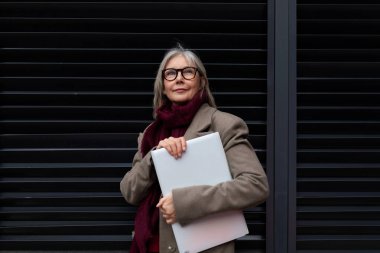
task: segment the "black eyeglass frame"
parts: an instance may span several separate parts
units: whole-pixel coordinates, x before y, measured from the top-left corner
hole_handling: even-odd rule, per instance
[[[176,79],[178,75],[178,72],[180,72],[182,76],[185,80],[191,80],[195,78],[197,73],[198,71],[199,73],[199,69],[195,67],[186,67],[181,69],[171,68],[163,69],[162,72],[162,76],[165,80],[170,81],[172,81]],[[191,78],[187,78],[183,75],[183,71],[189,68],[194,69],[195,71],[194,76]],[[165,72],[168,70],[175,70],[176,72],[176,74],[174,78],[172,79],[167,79],[165,76]]]

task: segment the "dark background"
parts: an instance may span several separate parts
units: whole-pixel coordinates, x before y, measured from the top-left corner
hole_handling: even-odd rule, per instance
[[[48,1],[0,2],[1,143],[0,158],[0,248],[2,252],[123,252],[129,248],[136,208],[126,204],[119,191],[119,181],[129,169],[136,147],[137,134],[151,122],[154,76],[165,51],[180,42],[186,47],[195,50],[204,61],[218,108],[242,117],[250,128],[250,139],[267,172],[271,185],[271,195],[266,204],[244,211],[251,233],[237,241],[237,252],[378,252],[380,248],[380,7],[379,1],[299,0],[252,1],[152,2]]]

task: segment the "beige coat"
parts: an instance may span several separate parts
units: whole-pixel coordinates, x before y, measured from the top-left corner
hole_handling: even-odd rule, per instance
[[[243,209],[249,207],[255,206],[265,201],[268,195],[268,185],[265,173],[252,147],[247,139],[248,133],[248,129],[243,120],[233,115],[223,112],[204,104],[195,115],[193,120],[185,134],[185,139],[188,140],[212,132],[219,132],[226,154],[233,180],[213,186],[202,185],[176,189],[172,191],[177,221],[181,224],[185,224],[203,216],[227,210],[236,209]],[[132,168],[124,177],[120,184],[122,193],[128,203],[134,205],[138,205],[147,194],[149,188],[156,177],[155,175],[150,152],[142,159],[141,153],[137,152],[134,158]],[[160,252],[178,252],[174,236],[170,225],[166,224],[165,220],[161,216],[160,221]],[[234,241],[203,251],[210,253],[230,253],[234,252]],[[140,147],[143,134],[140,134],[138,142]]]

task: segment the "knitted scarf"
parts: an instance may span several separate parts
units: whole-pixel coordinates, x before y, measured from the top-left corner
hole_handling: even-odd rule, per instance
[[[205,92],[199,92],[193,96],[192,100],[185,104],[174,104],[170,102],[165,104],[156,110],[156,119],[145,131],[141,146],[141,151],[143,158],[154,147],[158,145],[159,141],[171,136],[176,137],[182,137],[185,133],[193,118],[201,105],[207,102],[207,97]],[[159,222],[159,211],[156,205],[158,202],[161,195],[161,191],[157,180],[157,178],[151,187],[147,196],[139,205],[135,219],[135,232],[130,251],[130,253],[147,253],[150,240],[159,233],[158,220]]]

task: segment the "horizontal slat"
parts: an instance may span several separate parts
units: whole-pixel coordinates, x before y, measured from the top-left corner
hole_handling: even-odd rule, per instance
[[[362,77],[371,78],[380,78],[380,74],[378,70],[380,69],[380,62],[352,62],[354,63],[346,62],[326,62],[322,63],[320,62],[316,63],[308,62],[298,63],[298,75],[301,77],[313,77],[315,76],[319,77],[332,78],[336,77],[349,78],[364,78]]]
[[[191,33],[242,33],[246,31],[262,34],[266,32],[266,20],[235,20],[221,19],[217,20],[209,18],[200,20],[198,19],[175,19],[171,18],[165,19],[134,19],[128,18],[124,19],[112,18],[107,19],[97,18],[83,18],[79,19],[65,18],[17,18],[0,18],[0,32],[98,32],[149,33],[153,33],[164,28],[166,33],[180,33],[184,32]]]
[[[127,48],[96,48],[92,49],[86,48],[3,48],[0,52],[0,56],[3,60],[3,62],[80,62],[103,63],[109,62],[113,63],[118,62],[124,62],[128,61],[134,63],[159,62],[167,50],[168,49],[157,49],[151,48],[147,49]],[[266,63],[266,49],[237,49],[233,50],[223,49],[203,49],[199,48],[194,50],[201,56],[202,60],[207,67],[207,63]]]
[[[102,133],[123,132],[138,133],[143,131],[151,122],[151,120],[140,120],[142,121],[134,120],[3,120],[0,125],[4,133],[13,134],[17,133],[20,134],[30,133],[28,134],[59,133]],[[258,120],[256,121],[246,121],[251,133],[266,134],[266,122]]]
[[[379,62],[380,56],[380,49],[373,49],[369,50],[365,49],[298,49],[297,54],[298,62]],[[351,83],[357,80],[346,79],[347,86]],[[356,88],[362,90],[363,90],[362,86]],[[368,80],[368,76],[367,78],[362,81]],[[335,80],[331,80],[332,83]]]
[[[72,235],[70,236],[66,235],[62,236],[54,235],[43,235],[37,236],[20,235],[16,236],[2,236],[0,240],[2,247],[11,250],[26,250],[24,249],[33,250],[74,250],[78,249],[95,250],[117,250],[129,248],[132,237],[131,235]]]
[[[2,119],[11,120],[40,120],[44,119],[45,120],[49,119],[53,120],[126,120],[132,118],[135,120],[151,120],[152,111],[151,107],[117,106],[0,106]],[[265,120],[266,108],[261,106],[259,107],[249,106],[251,107],[220,107],[221,110],[237,115],[244,119],[259,120],[257,119]]]
[[[337,5],[356,4],[378,4],[378,1],[376,0],[298,0],[298,3],[301,4],[313,4],[313,5],[317,4],[321,5],[322,4],[326,4],[330,5],[332,4]]]
[[[299,3],[297,6],[297,18],[302,19],[354,19],[379,19],[378,13],[380,12],[380,6],[377,1],[375,4],[367,4],[364,2],[358,2],[355,4],[351,4],[347,1],[340,4],[335,4],[331,1],[327,4],[317,4],[321,2],[314,0],[313,4],[303,4]]]
[[[3,119],[26,120],[50,119],[59,120],[68,119],[75,120],[126,120],[132,118],[136,120],[151,120],[152,116],[151,117],[152,109],[148,107],[118,106],[1,106],[1,112]]]
[[[298,156],[298,161],[301,163],[378,163],[380,155],[380,149],[341,149],[337,150],[331,149],[330,150],[326,149],[317,149],[313,150],[309,149],[310,150],[298,150],[297,154]]]
[[[65,47],[81,47],[86,44],[90,48],[114,47],[123,48],[127,47],[132,48],[149,48],[152,46],[151,41],[155,40],[155,47],[162,48],[169,48],[179,41],[186,41],[187,47],[211,48],[225,48],[229,49],[244,48],[251,49],[266,48],[266,35],[248,34],[209,34],[185,33],[167,34],[161,33],[139,34],[117,33],[5,33],[0,33],[0,46],[9,48],[22,47]],[[227,44],[217,43],[224,40],[231,42]],[[373,42],[372,44],[376,43],[376,37]]]
[[[356,189],[356,191],[361,192],[380,192],[379,178],[342,178],[329,178],[325,177],[323,178],[306,178],[298,179],[297,182],[298,191],[302,191],[311,192],[316,191],[320,192],[337,191],[352,191],[352,189]],[[349,155],[355,156],[354,155],[349,153]],[[369,157],[369,163],[371,160]],[[349,161],[347,158],[345,161]]]
[[[360,252],[365,252],[365,250],[379,250],[380,246],[377,242],[380,240],[380,236],[376,235],[349,235],[351,236],[345,235],[304,235],[300,236],[297,236],[297,247],[302,248],[303,250],[307,249],[312,250],[320,250],[319,252],[323,250],[344,250],[347,252],[346,250],[360,250]]]
[[[21,162],[25,163],[29,162],[33,163],[48,162],[60,162],[79,163],[98,162],[102,163],[113,162],[120,163],[132,161],[136,152],[136,148],[109,148],[105,149],[101,148],[97,149],[94,148],[90,149],[17,149],[4,149],[0,150],[0,158],[4,163]],[[265,150],[256,149],[256,152],[261,162],[265,162]],[[120,189],[114,189],[118,191]]]
[[[150,63],[141,64],[133,63],[55,63],[0,63],[2,73],[6,73],[7,76],[30,77],[52,77],[56,76],[79,77],[155,77],[156,73],[157,63],[154,64]],[[211,77],[219,76],[219,78],[249,78],[260,77],[264,78],[266,74],[266,64],[208,64],[208,75]],[[216,73],[218,73],[225,73],[222,75]]]
[[[380,126],[380,121],[372,120],[359,120],[355,121],[351,119],[339,120],[330,120],[332,119],[326,120],[327,119],[313,120],[309,119],[307,120],[300,120],[298,124],[298,128],[300,133],[311,134],[368,134],[379,134],[378,130]]]
[[[92,49],[82,48],[4,48],[0,53],[1,58],[6,62],[82,62],[103,63],[108,62],[112,63],[129,61],[135,63],[159,62],[167,50],[168,49],[156,49],[152,48],[148,49],[128,48],[96,48]],[[199,48],[193,50],[202,55],[202,60],[206,66],[210,61],[218,63],[266,63],[266,49],[253,49],[249,50],[239,49],[232,50],[224,49],[205,49]]]
[[[297,30],[299,34],[361,34],[379,34],[380,19],[367,19],[363,20],[357,19],[357,15],[356,15],[350,19],[339,20],[329,19],[304,19],[298,20]]]
[[[8,179],[4,181],[0,182],[0,189],[4,192],[24,192],[26,188],[31,192],[47,192],[51,191],[68,192],[118,192],[120,189],[120,184],[121,178],[114,178],[110,179],[98,178],[100,179],[92,178],[81,179],[70,178],[64,179],[66,178],[58,179],[60,178],[42,179],[37,179],[29,178],[24,180],[18,179],[14,180]]]
[[[96,148],[135,148],[136,146],[138,134],[128,133],[118,133],[112,134],[108,133],[106,134],[66,134],[54,135],[50,134],[28,135],[2,135],[1,138],[2,148],[71,148],[75,149]],[[255,148],[265,147],[265,142],[266,138],[265,135],[250,135],[249,137],[255,144]]]
[[[380,93],[373,92],[363,93],[354,93],[350,92],[346,93],[343,92],[339,93],[338,92],[334,93],[333,92],[325,93],[309,92],[311,93],[298,93],[298,102],[304,106],[317,106],[315,105],[322,106],[380,106]]]
[[[169,17],[172,19],[182,19],[189,17],[196,19],[208,19],[212,18],[227,19],[266,19],[266,4],[262,3],[244,3],[240,4],[232,3],[228,3],[176,2],[149,2],[149,8],[146,8],[147,4],[143,2],[120,3],[116,2],[92,2],[88,3],[84,2],[69,3],[71,2],[58,2],[54,3],[50,2],[41,3],[37,2],[23,3],[15,3],[9,2],[0,4],[0,16],[5,17],[29,17],[50,18],[54,17],[71,18],[123,18],[156,19],[166,19]]]
[[[345,174],[345,177],[380,177],[380,163],[336,163],[330,164],[326,163],[316,164],[299,163],[297,166],[297,173],[300,178],[305,177],[319,177],[323,176],[330,177],[338,177]]]
[[[365,121],[380,120],[380,107],[376,106],[370,107],[372,106],[353,106],[349,107],[347,106],[343,107],[335,106],[337,107],[329,106],[322,107],[320,106],[312,106],[308,107],[304,106],[299,106],[298,113],[299,111],[299,120],[323,120],[327,121],[331,120],[338,121],[349,121],[353,119],[356,121]]]
[[[4,91],[52,91],[56,92],[61,91],[74,91],[78,92],[83,91],[89,91],[94,92],[101,91],[105,92],[110,91],[119,92],[152,92],[152,86],[154,82],[154,75],[148,78],[130,78],[124,77],[116,78],[112,77],[98,78],[100,77],[92,78],[78,77],[74,78],[64,77],[0,77]],[[262,78],[227,78],[209,77],[210,86],[213,91],[222,92],[266,92],[266,79]]]
[[[102,224],[104,225],[96,224],[94,221],[92,225],[79,224],[77,225],[74,224],[70,225],[70,223],[66,224],[58,225],[51,225],[47,226],[42,223],[40,225],[30,226],[25,225],[21,226],[13,227],[5,227],[0,229],[1,232],[10,235],[28,234],[29,235],[73,235],[71,234],[80,235],[94,235],[98,234],[109,235],[113,235],[120,234],[124,235],[131,234],[133,230],[133,223],[124,221],[122,222],[119,221],[114,224]]]
[[[334,78],[313,77],[309,78],[298,78],[298,83],[297,88],[299,92],[350,92],[355,93],[376,92],[380,92],[380,86],[378,85],[380,78],[370,78],[366,77],[360,78]],[[319,51],[317,49],[316,53],[317,55]]]
[[[69,222],[74,220],[81,221],[124,221],[128,219],[131,220],[133,219],[134,215],[129,215],[124,211],[120,211],[112,210],[116,208],[114,207],[109,209],[109,211],[84,211],[72,211],[64,210],[50,211],[38,211],[34,212],[24,207],[25,211],[23,212],[16,212],[16,211],[0,213],[0,218],[8,220],[26,221],[35,220],[50,220],[69,221]]]
[[[75,106],[88,105],[95,105],[99,106],[103,105],[126,106],[130,105],[133,106],[148,106],[152,104],[153,98],[153,94],[149,93],[117,92],[67,92],[3,92],[0,96],[1,103],[5,105],[24,105],[28,106],[43,105],[63,105],[67,106],[71,105]],[[214,92],[213,94],[216,101],[220,101],[219,106],[259,106],[266,103],[266,93],[224,93]]]
[[[108,206],[112,207],[121,206],[125,206],[126,202],[124,198],[120,196],[97,196],[97,193],[90,193],[95,196],[83,196],[80,191],[76,193],[74,192],[67,193],[66,196],[61,196],[58,194],[51,193],[50,196],[44,196],[40,193],[35,194],[22,192],[23,193],[13,192],[15,193],[10,193],[6,196],[0,198],[0,203],[4,206],[26,207],[37,206],[54,206],[58,207],[63,206],[74,206],[79,207],[83,206],[90,207]],[[136,210],[134,210],[132,214],[128,215],[132,220]],[[6,222],[2,222],[3,225]],[[125,214],[127,219],[127,214]]]
[[[68,175],[75,177],[89,177],[90,174],[93,177],[100,177],[104,178],[113,177],[121,177],[130,169],[131,165],[130,163],[121,163],[118,166],[111,163],[105,163],[101,166],[98,166],[89,164],[85,167],[84,165],[82,168],[80,163],[75,163],[70,167],[64,167],[65,164],[53,163],[45,163],[48,164],[56,164],[54,167],[53,165],[47,166],[43,166],[43,164],[35,163],[38,165],[31,165],[34,163],[29,163],[31,164],[21,165],[18,167],[14,165],[0,168],[0,173],[2,177],[64,177]],[[20,164],[19,162],[14,164]]]
[[[50,252],[55,252],[51,250],[73,250],[78,249],[95,250],[98,252],[112,252],[114,250],[130,248],[131,236],[126,235],[102,236],[92,236],[88,235],[86,236],[33,236],[28,236],[6,237],[0,241],[5,248],[15,250],[25,249],[44,250],[50,250]],[[249,235],[238,239],[236,245],[237,252],[245,252],[244,249],[261,248],[265,247],[265,241],[263,236],[254,235]],[[101,237],[101,240],[97,239]]]
[[[0,124],[4,133],[28,133],[32,134],[51,133],[101,133],[124,132],[139,133],[145,129],[150,124],[152,120],[3,120]]]
[[[347,136],[341,135],[328,135],[330,136],[324,135],[300,135],[298,138],[298,147],[301,149],[325,149],[323,148],[330,149],[355,149],[378,148],[380,145],[380,136],[370,135],[345,135]]]
[[[341,34],[337,35],[328,35],[320,34],[316,35],[312,34],[302,34],[297,36],[298,38],[298,44],[299,48],[306,49],[377,49],[380,42],[380,34],[372,35],[355,35],[351,34],[345,35]]]
[[[33,163],[48,162],[64,162],[75,163],[102,162],[100,163],[115,162],[119,163],[126,162],[131,162],[137,149],[120,148],[96,149],[79,149],[75,150],[71,149],[1,149],[0,156],[2,161],[7,163],[16,162],[22,162],[26,163],[29,162]],[[120,189],[112,189],[117,191]]]
[[[363,234],[372,235],[376,235],[380,233],[380,224],[373,221],[334,221],[314,220],[312,221],[300,221],[298,224],[298,228],[302,234],[306,235],[311,234],[318,234],[341,235],[349,235],[356,234],[358,235]]]
[[[297,201],[299,208],[307,206],[315,207],[319,206],[323,207],[324,206],[336,206],[334,207],[343,206],[345,207],[350,206],[378,206],[380,199],[380,193],[372,192],[320,192],[314,191],[316,192],[301,192],[297,193]]]
[[[138,134],[126,133],[117,133],[113,134],[109,133],[103,134],[66,134],[54,135],[50,134],[28,135],[2,135],[1,138],[3,148],[135,148],[136,146]]]
[[[130,3],[135,3],[133,4],[139,3],[143,3],[147,4],[148,3],[152,3],[152,2],[148,0],[144,0],[137,2],[133,0],[115,0],[111,2],[114,3],[125,3],[123,4]],[[266,1],[264,0],[241,0],[240,3],[266,3]],[[84,0],[80,2],[83,3],[98,3],[103,4],[106,3],[102,0]],[[3,1],[11,4],[16,3],[25,3],[25,1],[23,0],[17,0],[13,1]],[[63,1],[57,0],[46,0],[39,2],[58,3],[56,2],[60,3]],[[209,3],[209,4],[221,2],[217,0],[205,0],[204,3]],[[178,1],[176,0],[168,0],[163,3],[178,3]],[[68,0],[64,2],[67,3],[75,3],[78,1],[74,0]],[[163,2],[159,2],[157,3],[161,3]],[[370,0],[365,0],[368,1]]]

